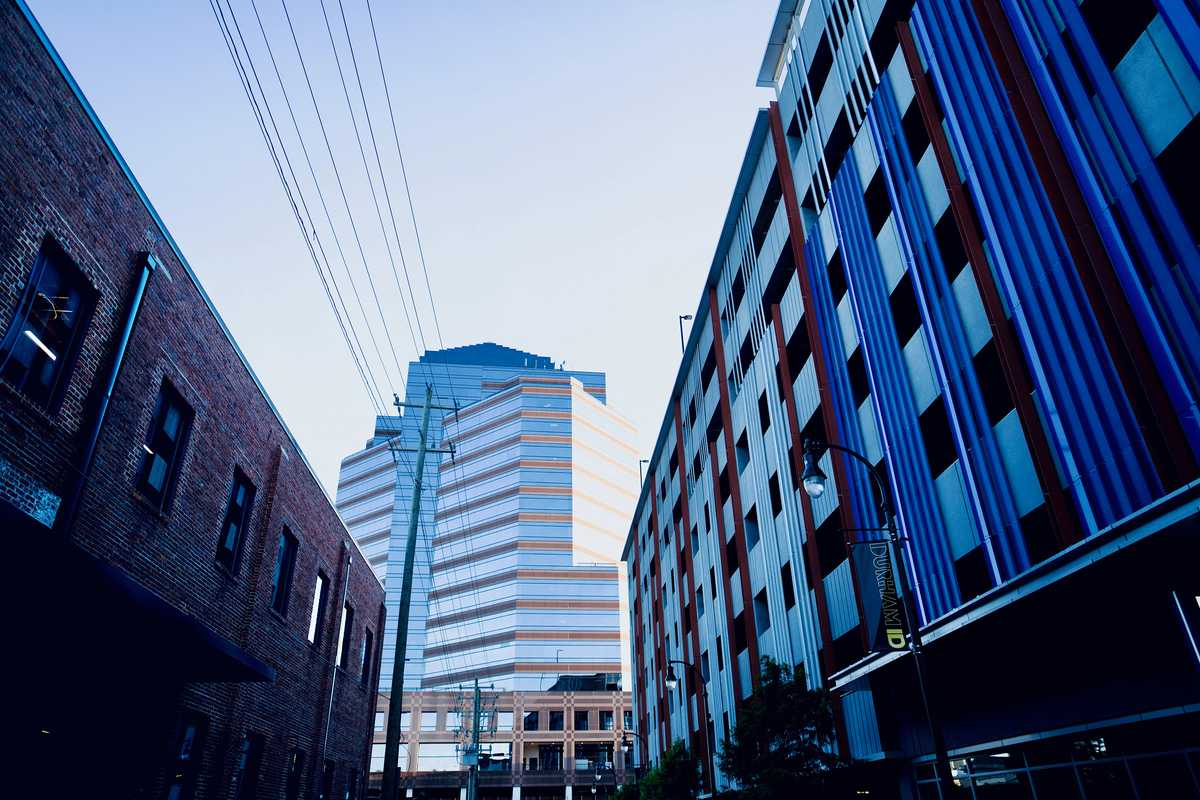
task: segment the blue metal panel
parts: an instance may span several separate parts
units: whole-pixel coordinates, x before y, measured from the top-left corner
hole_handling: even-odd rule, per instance
[[[1015,122],[994,66],[983,58],[988,49],[973,19],[962,5],[939,0],[922,0],[914,12],[913,28],[945,112],[947,130],[986,235],[987,252],[1029,362],[1043,418],[1047,421],[1059,465],[1089,532],[1142,506],[1161,492],[1151,460],[1085,296],[1075,274],[1067,248]]]
[[[1002,1],[1049,115],[1166,388],[1194,452],[1200,454],[1200,347],[1200,318],[1194,301],[1200,294],[1200,253],[1159,173],[1152,156],[1074,1],[1042,0],[1026,3]],[[1174,34],[1190,33],[1193,37],[1179,40],[1194,69],[1198,45],[1194,18],[1188,23],[1175,2],[1164,2],[1164,12]],[[1068,55],[1064,35],[1072,42],[1077,59]],[[1139,187],[1145,200],[1145,207],[1136,194]],[[1060,35],[1059,19],[1066,27]],[[1128,163],[1132,175],[1122,169]]]
[[[896,496],[896,511],[900,526],[909,539],[905,549],[912,563],[915,591],[925,622],[957,605],[959,596],[952,569],[948,539],[938,505],[917,420],[918,416],[892,320],[882,267],[869,225],[857,172],[843,167],[834,182],[831,202],[855,319],[863,346],[871,393],[891,486]],[[889,154],[877,147],[886,162]],[[887,89],[882,83],[877,95]]]
[[[929,181],[935,180],[942,196],[946,193],[940,177],[921,179],[905,144],[900,115],[888,85],[882,85],[869,111],[870,126],[882,156],[882,168],[894,213],[898,239],[911,264],[910,273],[930,345],[933,366],[940,385],[954,437],[962,474],[975,516],[974,525],[984,543],[995,583],[1013,576],[1029,566],[1019,526],[1019,517],[988,418],[983,395],[972,365],[972,352],[934,235],[932,219],[923,200]]]

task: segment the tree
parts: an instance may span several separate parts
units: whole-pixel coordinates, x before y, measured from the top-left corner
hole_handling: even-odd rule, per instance
[[[700,766],[696,758],[683,746],[682,742],[676,741],[662,756],[657,765],[646,774],[640,785],[640,800],[691,800],[697,796],[700,784]]]
[[[790,667],[763,658],[760,685],[739,711],[735,728],[719,755],[720,769],[744,788],[743,798],[796,797],[799,789],[810,786],[815,794],[841,763],[834,752],[835,732],[831,699],[826,690],[808,690],[801,680],[797,680]]]

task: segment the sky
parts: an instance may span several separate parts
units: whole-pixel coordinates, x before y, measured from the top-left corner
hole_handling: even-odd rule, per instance
[[[254,0],[346,258],[344,266],[328,228],[249,0],[229,0],[300,181],[384,403],[401,388],[399,374],[420,349],[464,344],[492,341],[550,356],[570,369],[606,371],[610,405],[638,426],[638,446],[647,458],[654,445],[680,358],[678,315],[695,312],[757,109],[773,98],[754,83],[777,3],[771,0],[371,3],[429,278],[424,282],[365,0],[323,0],[364,145],[360,153],[319,0],[285,0],[321,115],[318,121],[280,0]],[[27,0],[164,220],[328,491],[334,494],[340,460],[372,436],[375,407],[353,363],[207,0]],[[348,27],[371,120],[366,121],[344,29]],[[404,317],[410,279],[421,329]]]

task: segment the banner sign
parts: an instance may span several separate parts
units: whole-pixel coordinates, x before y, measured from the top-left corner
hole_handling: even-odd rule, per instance
[[[861,600],[869,647],[872,652],[889,652],[907,649],[903,611],[888,541],[869,540],[857,542],[851,549],[859,595]]]

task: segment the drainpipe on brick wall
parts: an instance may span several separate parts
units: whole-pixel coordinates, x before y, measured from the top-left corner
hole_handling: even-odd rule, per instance
[[[54,528],[64,536],[71,530],[77,517],[84,488],[94,459],[99,437],[132,334],[141,309],[150,277],[161,264],[151,252],[141,252],[138,258],[141,271],[129,309],[126,315],[112,363],[104,385],[104,391],[100,398],[86,437],[86,443],[77,472],[65,501],[60,509]]]

